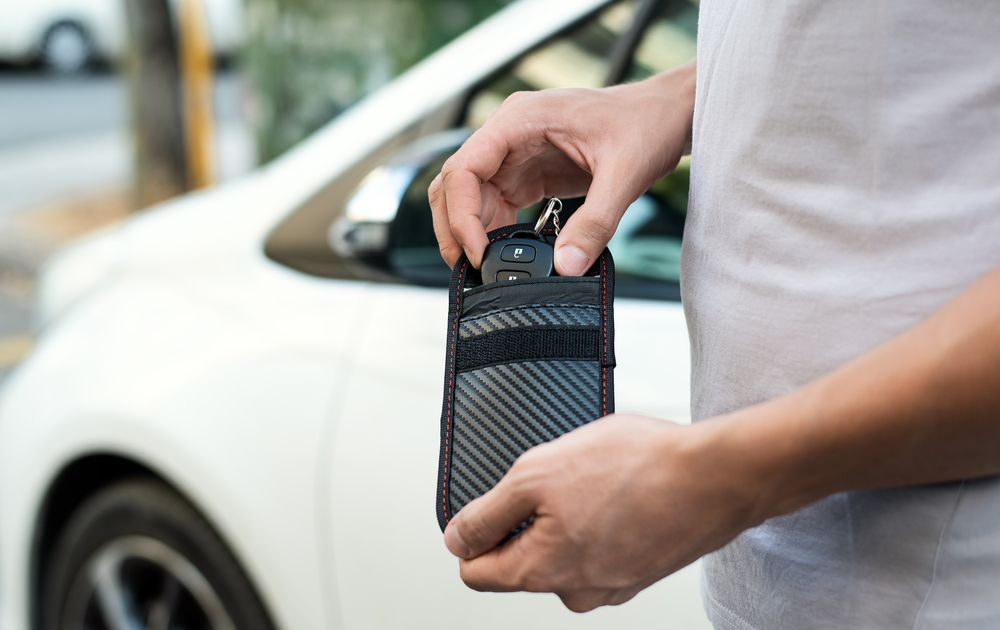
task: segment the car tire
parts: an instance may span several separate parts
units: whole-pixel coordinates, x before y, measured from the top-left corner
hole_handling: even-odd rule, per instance
[[[65,21],[57,23],[50,27],[43,38],[40,51],[40,58],[43,64],[49,69],[62,74],[70,74],[82,71],[92,61],[93,51],[93,44],[86,30],[80,25],[74,22]]]
[[[183,627],[189,630],[274,630],[269,618],[249,581],[217,533],[191,505],[167,485],[155,479],[137,478],[118,482],[94,494],[77,509],[62,532],[49,561],[41,595],[41,629],[50,630],[141,628],[151,630]]]

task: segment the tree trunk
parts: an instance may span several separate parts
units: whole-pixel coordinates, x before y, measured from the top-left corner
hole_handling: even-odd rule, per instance
[[[125,0],[130,29],[131,47],[128,67],[133,103],[132,111],[136,153],[136,195],[138,207],[145,207],[185,192],[188,188],[177,37],[168,0]]]

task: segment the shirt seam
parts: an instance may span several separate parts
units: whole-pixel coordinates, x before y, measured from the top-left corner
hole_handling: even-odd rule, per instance
[[[758,628],[746,620],[738,614],[723,604],[710,592],[707,583],[703,589],[703,595],[707,600],[710,606],[716,609],[717,617],[736,630],[759,630]]]
[[[955,517],[960,500],[961,495],[964,489],[965,481],[962,481],[956,492],[953,506],[948,518],[942,528],[939,538],[932,569],[931,582],[922,601],[913,626],[913,630],[918,630],[931,595],[935,587],[938,570],[941,559],[943,544],[944,539]]]

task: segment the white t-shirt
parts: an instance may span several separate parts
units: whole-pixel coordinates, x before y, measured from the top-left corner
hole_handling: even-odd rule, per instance
[[[692,412],[697,421],[790,392],[915,325],[1000,262],[1000,4],[993,0],[931,2],[924,0],[702,0],[700,15],[690,203],[682,255],[682,291],[692,342]],[[1000,629],[1000,478],[932,486],[837,494],[795,513],[767,521],[705,559],[705,606],[717,629]]]

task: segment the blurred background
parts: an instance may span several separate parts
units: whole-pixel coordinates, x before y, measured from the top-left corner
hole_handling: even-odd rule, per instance
[[[0,0],[0,381],[32,347],[30,303],[35,276],[46,257],[69,240],[119,221],[137,210],[179,194],[234,178],[272,159],[435,50],[507,4],[505,0],[127,0]]]

